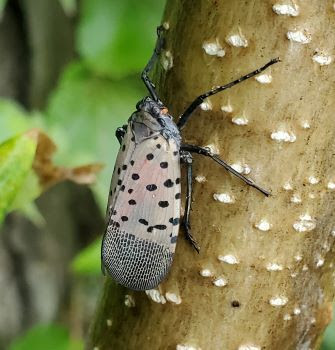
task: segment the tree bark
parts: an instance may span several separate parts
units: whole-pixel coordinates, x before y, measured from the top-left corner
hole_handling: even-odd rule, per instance
[[[166,48],[169,54],[163,53],[163,66],[169,70],[159,69],[161,96],[174,115],[179,115],[196,96],[214,86],[224,84],[261,66],[278,55],[283,62],[272,67],[256,80],[252,79],[212,98],[195,112],[183,133],[184,141],[204,146],[209,145],[227,161],[273,194],[268,198],[233,177],[211,161],[200,156],[195,157],[193,203],[191,217],[192,231],[202,250],[197,255],[180,233],[174,264],[168,277],[157,290],[146,293],[126,290],[108,279],[93,325],[88,349],[216,349],[235,350],[318,349],[323,331],[330,321],[334,287],[334,235],[333,225],[335,177],[333,113],[335,106],[333,81],[334,67],[332,60],[335,29],[329,24],[335,13],[330,2],[314,0],[300,4],[264,1],[168,0],[163,22],[169,23]]]

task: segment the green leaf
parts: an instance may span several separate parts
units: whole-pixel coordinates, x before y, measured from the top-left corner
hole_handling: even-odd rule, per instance
[[[78,274],[90,275],[91,274],[101,274],[100,249],[101,251],[101,238],[99,238],[85,248],[79,253],[77,255],[72,262],[71,267],[72,271]]]
[[[10,346],[9,350],[47,350],[79,350],[83,349],[83,345],[80,341],[71,339],[69,335],[69,331],[65,327],[53,324],[48,325],[37,325],[32,328],[25,334],[21,337],[15,340]]]
[[[139,78],[129,78],[116,82],[96,76],[86,69],[84,65],[78,63],[70,65],[63,76],[57,89],[50,99],[47,114],[47,129],[52,138],[59,147],[54,160],[66,166],[97,162],[107,165],[100,174],[97,184],[93,187],[97,195],[101,208],[105,209],[108,190],[116,155],[120,146],[115,137],[115,129],[125,123],[134,110],[136,102],[143,96],[143,87]]]
[[[0,201],[0,222],[2,221],[7,211],[9,210],[13,203],[15,198],[23,185],[31,168],[37,145],[36,140],[26,134],[22,134],[6,141],[0,145],[0,194],[1,192]]]
[[[121,77],[142,70],[149,58],[152,52],[156,38],[156,28],[160,23],[163,11],[165,0],[124,0],[120,1],[100,0],[83,0],[81,4],[81,14],[77,36],[78,50],[83,57],[94,71],[101,75],[113,77]]]

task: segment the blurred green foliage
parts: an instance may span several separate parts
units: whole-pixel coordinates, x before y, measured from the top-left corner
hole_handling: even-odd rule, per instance
[[[37,325],[32,328],[22,336],[13,342],[9,348],[9,350],[79,350],[83,349],[83,345],[82,341],[74,339],[70,337],[68,329],[62,326],[54,324],[49,325]]]
[[[100,0],[81,0],[78,6],[80,10],[75,39],[79,58],[66,67],[49,99],[47,107],[42,111],[29,113],[13,102],[2,99],[0,103],[0,144],[0,185],[2,196],[0,203],[0,219],[10,207],[22,207],[26,200],[31,201],[36,195],[31,189],[37,188],[32,184],[34,180],[29,170],[34,144],[22,148],[23,144],[29,142],[22,132],[35,127],[43,128],[57,144],[56,162],[68,166],[74,166],[92,162],[101,162],[107,164],[93,189],[103,214],[105,209],[109,184],[118,147],[114,132],[116,128],[126,122],[138,100],[147,94],[140,80],[139,74],[150,56],[156,37],[155,30],[161,19],[165,0],[124,0],[120,1]],[[10,350],[47,349],[61,350],[82,348],[82,343],[72,340],[67,329],[57,325],[41,325],[33,328],[11,345]],[[79,253],[72,263],[72,271],[79,274],[100,274],[100,238]],[[325,340],[322,350],[334,350],[335,323],[326,330]],[[76,0],[59,0],[68,15],[73,15],[76,10]],[[10,182],[11,186],[7,192],[2,189]],[[6,2],[0,0],[0,12]],[[16,169],[12,166],[19,161],[20,166]]]

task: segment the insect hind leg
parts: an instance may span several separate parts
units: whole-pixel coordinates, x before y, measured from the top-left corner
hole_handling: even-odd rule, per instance
[[[191,233],[190,220],[191,200],[192,198],[192,170],[193,158],[190,152],[186,151],[181,151],[180,158],[181,156],[181,161],[187,165],[187,191],[186,196],[185,211],[183,219],[181,223],[184,228],[185,232],[185,237],[190,243],[199,254],[200,248],[196,241],[193,237]]]
[[[238,172],[223,160],[219,157],[211,152],[209,148],[197,146],[195,145],[184,144],[181,146],[181,150],[188,152],[197,153],[201,155],[207,156],[209,157],[217,163],[222,166],[228,171],[243,181],[248,185],[256,189],[266,196],[270,196],[270,192],[262,188],[256,184],[250,179],[249,179]]]

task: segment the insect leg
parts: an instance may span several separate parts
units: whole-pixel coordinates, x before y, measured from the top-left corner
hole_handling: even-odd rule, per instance
[[[123,125],[122,127],[118,127],[115,132],[115,135],[118,140],[118,141],[121,145],[122,142],[127,129],[127,125]]]
[[[280,61],[279,57],[274,59],[273,59],[263,66],[254,71],[247,74],[227,84],[222,86],[218,86],[203,94],[197,97],[181,115],[177,124],[178,128],[182,129],[188,120],[194,110],[207,98],[218,93],[234,86],[260,73],[266,69],[270,66]]]
[[[193,158],[189,151],[183,152],[182,150],[181,155],[181,161],[187,165],[187,191],[186,196],[185,211],[183,219],[181,224],[184,228],[185,232],[185,236],[187,240],[188,240],[198,253],[200,249],[197,243],[193,237],[191,233],[190,222],[191,198],[192,196],[192,168]]]
[[[156,91],[154,83],[149,78],[148,74],[157,60],[160,53],[164,44],[164,38],[162,37],[163,27],[164,26],[159,26],[157,29],[157,36],[158,36],[155,48],[153,53],[149,61],[142,72],[141,77],[145,85],[151,96],[156,102],[160,101]]]
[[[241,174],[234,169],[232,167],[219,157],[211,152],[209,148],[197,146],[195,145],[184,144],[180,147],[182,151],[186,151],[210,157],[212,159],[220,165],[222,166],[228,171],[239,178],[247,184],[252,187],[256,189],[262,193],[266,196],[269,196],[270,194],[268,191],[262,188],[256,184],[251,180]]]

